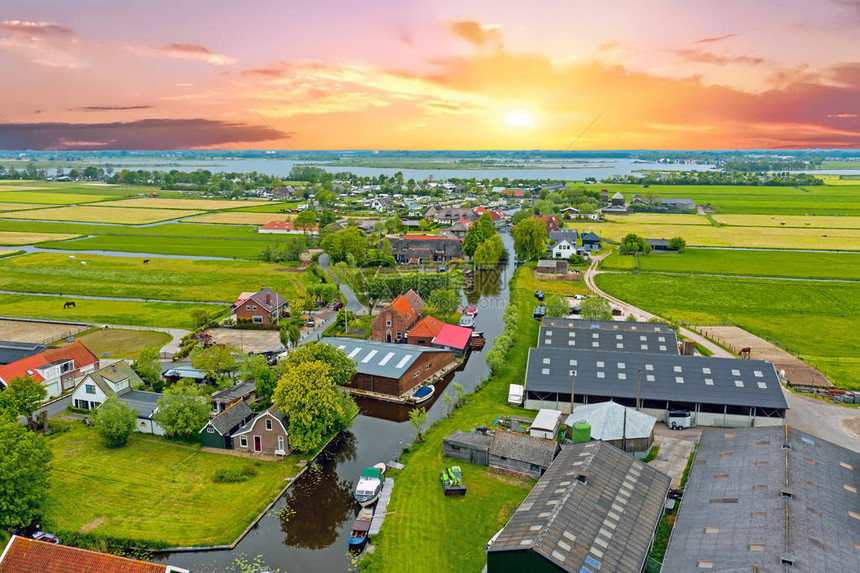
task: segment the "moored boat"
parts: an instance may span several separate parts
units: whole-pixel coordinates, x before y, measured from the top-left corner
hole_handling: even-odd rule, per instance
[[[378,500],[383,484],[383,474],[385,469],[385,465],[380,463],[374,466],[365,468],[361,474],[355,492],[355,499],[361,506],[365,507],[374,503]]]
[[[349,545],[350,549],[360,549],[365,545],[369,537],[369,530],[372,520],[374,512],[374,508],[362,508],[359,513],[352,526],[349,538]]]
[[[428,400],[434,395],[435,391],[434,386],[423,386],[413,393],[409,398],[410,403],[415,404],[423,403]]]

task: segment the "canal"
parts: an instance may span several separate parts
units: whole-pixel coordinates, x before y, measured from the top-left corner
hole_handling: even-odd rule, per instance
[[[370,465],[395,459],[403,447],[412,442],[416,431],[408,424],[409,407],[359,399],[360,413],[349,430],[336,437],[326,449],[233,551],[177,553],[159,556],[168,563],[198,573],[221,572],[239,553],[251,558],[260,555],[268,566],[292,573],[299,571],[346,571],[350,564],[347,543],[350,528],[360,506],[352,500],[355,482],[362,469]],[[502,316],[509,299],[509,282],[514,270],[513,240],[509,234],[503,234],[502,238],[510,255],[508,265],[489,271],[476,272],[463,288],[463,297],[469,305],[478,307],[477,329],[486,336],[485,353],[489,350],[495,338],[503,329]],[[465,366],[436,385],[437,390],[428,408],[430,423],[444,415],[443,395],[453,394],[452,383],[457,381],[469,393],[490,374],[481,351],[472,354]]]

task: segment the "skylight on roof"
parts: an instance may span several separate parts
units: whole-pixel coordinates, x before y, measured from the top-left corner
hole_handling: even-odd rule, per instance
[[[704,381],[706,385],[713,386],[714,384],[713,379],[709,378],[704,378],[706,379]]]
[[[361,348],[356,348],[352,350],[348,356],[348,358],[353,359],[354,359],[357,354],[361,351]]]
[[[542,363],[547,365],[551,363],[551,359],[547,357],[546,357],[542,359]]]
[[[592,347],[597,348],[599,348],[599,341],[593,341],[592,343]]]
[[[360,361],[363,363],[367,363],[379,352],[375,349],[369,352],[367,356],[366,356]]]
[[[665,342],[665,337],[663,336],[659,336],[658,339],[659,342]]]
[[[684,383],[684,378],[681,376],[676,376],[675,379],[676,383]]]
[[[570,359],[569,361],[569,365],[572,366],[577,366],[577,360],[575,359]]]
[[[395,354],[394,352],[388,352],[386,355],[379,363],[380,366],[385,366]]]
[[[616,346],[617,349],[623,349],[624,347],[623,343],[617,343]]]
[[[759,381],[757,384],[760,389],[767,389],[767,384],[764,382]]]
[[[621,340],[623,339],[623,335],[621,334],[616,334],[616,340]]]
[[[647,341],[647,336],[643,335],[641,337],[640,335],[640,340],[643,341]]]
[[[704,368],[702,368],[703,375],[704,374],[711,374],[711,369],[706,367]]]
[[[648,371],[652,371],[654,370],[654,366],[651,364],[647,364],[646,363],[645,368]]]
[[[626,373],[620,372],[618,374],[618,379],[621,380],[626,380]]]
[[[733,376],[739,376],[741,375],[740,371],[736,369],[732,369],[732,371],[731,371]]]
[[[603,361],[597,361],[596,364],[597,367],[600,368],[604,368],[605,365]]]
[[[743,388],[744,386],[744,384],[742,380],[735,380],[734,382],[735,386],[739,388]]]
[[[576,334],[574,330],[570,330],[568,333],[568,336],[571,338],[575,337]]]
[[[666,351],[667,349],[668,348],[664,345],[660,345],[659,348],[660,351]]]
[[[641,350],[643,350],[647,351],[648,350],[648,346],[647,344],[643,344],[639,347],[641,347]]]
[[[681,366],[674,366],[674,372],[679,373],[683,372],[683,370]]]
[[[544,343],[546,345],[548,345],[552,343],[552,339],[548,338],[545,338]]]
[[[605,373],[601,371],[600,371],[596,373],[596,377],[601,379],[605,378]]]
[[[572,347],[576,345],[576,344],[575,340],[569,340],[568,343],[568,345]]]
[[[599,338],[599,333],[595,332],[594,334],[593,332],[593,338],[595,339]]]
[[[552,330],[546,330],[545,333],[546,336],[552,336],[553,332]]]
[[[413,358],[413,355],[409,354],[407,354],[399,361],[396,367],[399,369],[399,368],[403,368],[406,363]]]
[[[549,375],[550,373],[550,369],[548,368],[542,368],[541,373],[544,375]]]
[[[622,369],[622,370],[626,368],[626,364],[622,362],[618,362],[617,365],[618,369]]]
[[[655,377],[656,376],[648,374],[650,375],[646,375],[646,381],[650,382],[654,382],[655,381]]]
[[[754,373],[755,377],[757,377],[761,378],[764,376],[762,371],[758,370],[755,370]]]

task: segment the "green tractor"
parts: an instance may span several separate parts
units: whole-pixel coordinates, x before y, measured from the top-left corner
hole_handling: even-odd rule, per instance
[[[462,481],[462,472],[460,466],[452,466],[443,470],[440,475],[440,479],[442,483],[445,495],[465,495],[466,491],[466,487]]]

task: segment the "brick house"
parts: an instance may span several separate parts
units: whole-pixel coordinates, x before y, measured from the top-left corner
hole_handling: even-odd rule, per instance
[[[548,233],[554,232],[560,230],[560,226],[557,215],[532,215],[532,218],[537,219],[544,221]]]
[[[273,407],[259,414],[248,422],[245,426],[233,434],[233,449],[253,453],[268,453],[278,455],[288,455],[291,451],[288,430],[288,420],[287,415]]]
[[[99,360],[81,341],[77,341],[55,348],[50,348],[40,353],[11,363],[0,367],[0,384],[6,387],[13,378],[22,377],[30,377],[34,382],[42,384],[46,388],[49,399],[75,387],[76,383],[82,376],[99,368]]]
[[[422,310],[426,307],[426,303],[411,289],[407,294],[398,295],[391,304],[381,310],[379,314],[374,319],[371,326],[371,340],[391,342],[405,342],[407,332],[414,326],[419,319]]]
[[[401,237],[388,237],[395,260],[398,264],[415,264],[439,262],[446,262],[463,258],[462,242],[458,238],[434,235],[407,234]]]
[[[407,333],[407,343],[417,345],[430,346],[433,340],[439,333],[444,325],[444,323],[433,317],[428,315],[418,321]]]
[[[276,324],[284,313],[288,304],[286,300],[267,286],[256,293],[242,293],[234,304],[232,311],[238,321],[241,320],[266,325]]]

